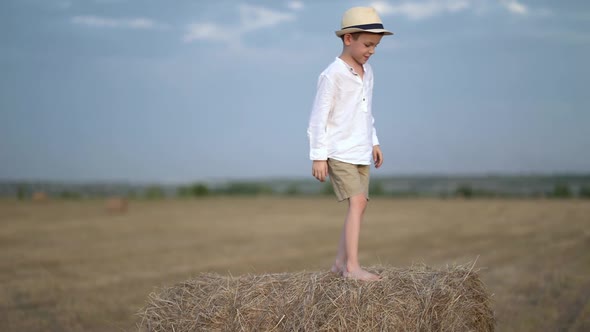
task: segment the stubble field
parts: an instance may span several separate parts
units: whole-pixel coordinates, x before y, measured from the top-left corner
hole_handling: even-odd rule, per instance
[[[346,207],[330,198],[213,198],[191,200],[132,201],[128,213],[119,215],[106,213],[103,201],[62,201],[34,202],[0,201],[0,331],[135,331],[139,311],[150,292],[159,287],[187,279],[201,272],[216,272],[224,274],[265,273],[328,269],[332,263]],[[499,331],[590,331],[590,202],[579,200],[488,200],[372,199],[369,205],[361,234],[360,253],[361,263],[366,266],[381,264],[404,266],[422,263],[436,267],[474,262],[493,299]]]

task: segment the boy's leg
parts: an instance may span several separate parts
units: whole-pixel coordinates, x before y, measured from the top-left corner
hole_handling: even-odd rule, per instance
[[[345,270],[346,260],[346,256],[345,237],[346,233],[345,231],[345,227],[343,227],[340,237],[338,248],[338,250],[335,262],[331,269],[332,272],[335,273],[342,275],[346,269]]]
[[[380,277],[361,268],[358,258],[358,247],[360,232],[360,227],[367,204],[367,199],[366,194],[362,193],[349,198],[349,206],[344,228],[345,237],[344,235],[346,258],[345,270],[343,272],[344,277],[363,280],[379,280]]]
[[[339,202],[343,201],[348,199],[349,186],[349,182],[357,176],[356,166],[333,159],[328,159],[329,178],[337,198]],[[342,275],[346,270],[346,254],[345,239],[346,231],[344,227],[341,231],[336,259],[331,269],[332,272]]]
[[[362,199],[357,199],[356,196],[348,199],[349,206],[341,234],[335,263],[332,268],[332,272],[336,273],[343,274],[347,271],[347,267],[348,259],[347,252],[354,249],[356,247],[358,253],[358,236],[356,241],[346,240],[346,236],[353,234],[349,228],[354,228],[355,224],[348,221],[355,219],[355,214],[358,214],[359,207],[362,209],[361,216],[366,206],[366,199],[364,195],[358,194]],[[346,244],[349,243],[354,247],[347,250]],[[358,264],[358,256],[353,254],[353,258]],[[364,207],[362,207],[362,202],[364,199]],[[352,229],[353,233],[356,229]],[[360,228],[358,232],[360,236]]]
[[[330,180],[333,184],[336,195],[340,201],[347,199],[349,204],[345,223],[340,237],[337,256],[334,264],[331,270],[344,276],[356,279],[369,280],[378,280],[379,277],[360,268],[358,257],[358,246],[360,231],[360,226],[365,209],[367,205],[368,195],[369,166],[361,166],[340,162],[336,160],[329,159],[328,161]]]

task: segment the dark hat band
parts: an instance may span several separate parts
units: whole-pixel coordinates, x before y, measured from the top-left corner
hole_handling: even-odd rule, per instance
[[[367,24],[350,26],[343,28],[342,29],[342,30],[346,29],[355,28],[366,30],[375,29],[384,29],[383,24],[377,23],[373,23],[375,24]]]

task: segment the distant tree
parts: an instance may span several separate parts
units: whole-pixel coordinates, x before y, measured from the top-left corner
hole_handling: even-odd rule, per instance
[[[472,198],[474,194],[474,192],[471,186],[467,184],[462,184],[458,186],[455,191],[455,196],[466,198]]]
[[[448,199],[453,196],[452,195],[452,194],[447,191],[443,191],[438,194],[438,196],[442,199]]]
[[[289,196],[295,196],[300,194],[299,190],[296,184],[292,184],[285,190],[285,194]]]
[[[177,197],[185,198],[190,197],[190,188],[186,186],[180,186],[179,188],[178,186],[176,193]]]
[[[556,184],[553,189],[551,196],[555,198],[569,198],[573,195],[568,185],[564,184]]]
[[[321,194],[326,195],[334,195],[335,193],[332,185],[331,182],[327,181],[329,182],[325,182],[321,191]]]
[[[165,197],[164,193],[161,187],[157,186],[151,186],[145,189],[145,198],[150,199],[160,199]]]
[[[190,187],[189,191],[192,196],[196,197],[200,197],[209,195],[209,188],[206,186],[208,185],[197,183],[199,184],[194,184]]]
[[[273,194],[273,189],[266,185],[258,183],[252,182],[233,182],[223,191],[229,195],[248,195],[269,194]]]
[[[24,185],[21,184],[17,186],[16,191],[16,195],[18,200],[24,200],[26,196],[26,189]]]
[[[382,183],[379,181],[375,181],[371,183],[369,187],[369,196],[383,196],[386,194]]]
[[[82,198],[81,197],[80,193],[67,190],[65,190],[60,193],[60,198],[65,199],[70,199],[74,200]]]
[[[590,187],[588,187],[584,186],[580,188],[578,195],[581,198],[590,198]]]
[[[131,189],[127,192],[126,198],[127,197],[129,199],[133,199],[137,198],[137,194],[135,190]]]

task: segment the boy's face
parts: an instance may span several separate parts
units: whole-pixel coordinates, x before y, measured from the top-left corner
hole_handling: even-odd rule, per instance
[[[344,35],[344,43],[346,46],[350,55],[358,64],[362,65],[366,63],[371,56],[375,53],[375,49],[382,39],[383,35],[379,34],[367,33],[360,33],[355,41],[352,35],[348,34]]]

